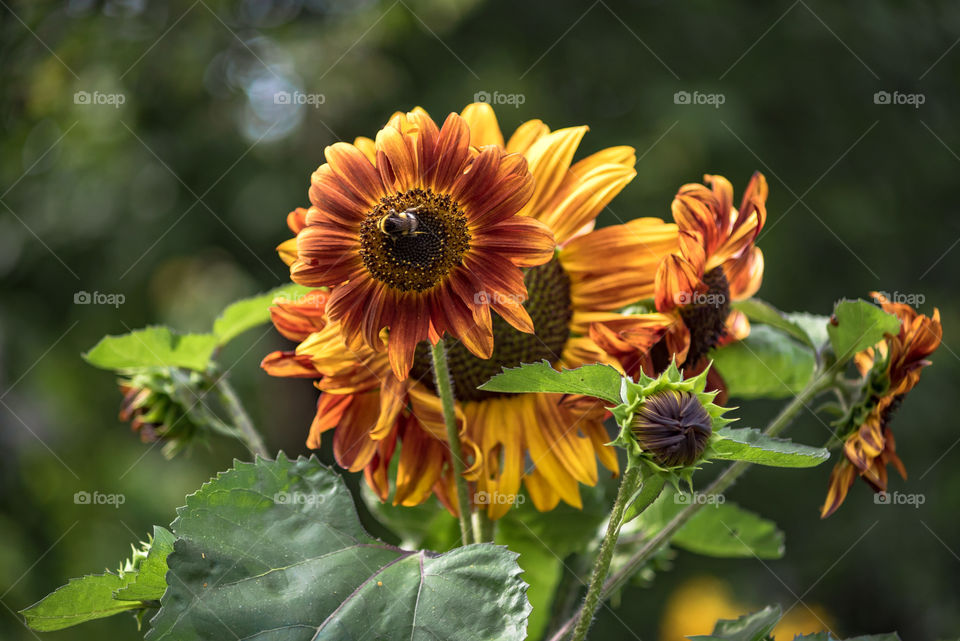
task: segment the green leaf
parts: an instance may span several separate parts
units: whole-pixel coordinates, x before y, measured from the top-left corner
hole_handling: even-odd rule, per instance
[[[224,344],[246,331],[270,320],[269,308],[277,297],[282,297],[293,300],[308,293],[312,289],[301,285],[291,284],[276,288],[264,294],[234,302],[223,310],[214,323],[213,332],[220,344]]]
[[[759,325],[752,328],[749,337],[712,351],[710,355],[714,362],[714,368],[720,373],[727,385],[730,397],[748,399],[761,398],[780,398],[791,397],[803,389],[813,375],[816,359],[810,348],[800,344],[782,332],[770,326]]]
[[[515,393],[546,393],[579,394],[591,396],[619,404],[622,378],[619,372],[611,366],[600,364],[587,365],[574,369],[556,370],[545,360],[539,363],[525,364],[515,368],[504,368],[503,372],[495,376],[478,388],[485,391]]]
[[[744,558],[779,559],[784,555],[784,533],[777,528],[775,523],[720,497],[700,494],[679,493],[668,487],[658,499],[640,517],[641,527],[648,537],[653,536],[692,502],[701,501],[705,504],[676,532],[671,541],[672,545],[701,555],[725,558]]]
[[[714,453],[710,458],[717,459],[745,461],[751,463],[777,467],[787,467],[796,468],[813,467],[827,460],[830,455],[828,450],[794,443],[789,440],[766,436],[759,430],[752,428],[722,428],[715,433],[724,438],[713,443]]]
[[[845,363],[857,353],[880,342],[886,334],[895,334],[899,333],[900,321],[896,316],[883,311],[880,307],[863,300],[845,300],[838,303],[834,310],[834,316],[827,328],[828,335],[839,364]]]
[[[84,355],[85,360],[96,367],[111,370],[123,370],[147,367],[180,367],[203,372],[207,367],[217,343],[216,337],[211,334],[178,334],[163,326],[152,326],[126,334],[115,336],[106,336]]]
[[[172,526],[177,538],[174,551],[167,557],[169,586],[146,639],[186,641],[198,639],[255,638],[259,641],[324,640],[362,638],[384,640],[523,640],[530,609],[515,553],[491,544],[469,545],[444,554],[403,550],[373,539],[362,529],[350,494],[339,476],[313,458],[291,461],[281,454],[276,461],[239,462],[190,496]]]
[[[695,641],[764,641],[779,621],[781,614],[780,606],[769,606],[756,613],[745,615],[735,620],[722,620],[718,621],[711,635],[701,635],[687,637]]]
[[[781,330],[817,351],[824,341],[817,342],[816,338],[809,333],[805,325],[796,321],[791,315],[785,314],[768,303],[756,298],[733,302],[732,307],[742,312],[752,321],[768,325]]]
[[[173,551],[175,537],[171,532],[161,526],[155,526],[147,557],[141,562],[133,579],[128,585],[118,590],[114,597],[121,600],[150,601],[160,600],[167,586],[166,581],[167,565],[166,561],[168,554]]]
[[[830,320],[828,316],[812,314],[804,312],[794,312],[784,314],[788,320],[803,329],[816,347],[818,351],[827,344],[829,339],[827,329]]]
[[[58,630],[96,619],[108,617],[126,611],[139,609],[145,606],[139,601],[114,599],[114,593],[128,585],[134,578],[135,573],[128,573],[122,577],[115,574],[106,573],[98,575],[89,575],[73,579],[37,603],[22,611],[28,626],[34,630],[43,632]]]
[[[896,633],[885,633],[881,634],[859,636],[845,640],[847,641],[900,641],[900,636]],[[794,637],[794,641],[838,641],[833,635],[826,631],[823,631],[812,634],[806,635],[798,635]]]

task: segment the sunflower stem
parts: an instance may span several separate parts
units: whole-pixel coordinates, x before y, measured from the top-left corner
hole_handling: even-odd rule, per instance
[[[606,599],[624,585],[628,579],[646,563],[701,508],[709,501],[691,503],[677,514],[616,572],[604,582],[597,603],[602,599]],[[764,431],[767,436],[775,436],[781,433],[807,404],[818,395],[837,384],[836,373],[828,369],[816,373],[801,392],[777,414]],[[707,497],[721,494],[727,489],[750,467],[749,463],[739,461],[730,465],[709,485],[704,494]],[[578,641],[584,637],[578,637],[576,632],[583,622],[587,604],[585,603],[578,620],[576,615],[567,620],[563,626],[551,637],[550,641],[559,641],[565,639],[575,624],[574,639]],[[587,628],[590,621],[587,617]]]
[[[457,491],[459,523],[463,546],[474,542],[469,513],[471,503],[469,497],[467,483],[464,477],[464,467],[460,437],[456,423],[454,393],[443,340],[439,340],[431,349],[436,389],[441,400],[445,424]]]
[[[573,641],[583,641],[592,623],[594,615],[602,597],[602,588],[608,572],[623,520],[624,514],[640,483],[640,467],[631,467],[625,473],[620,484],[618,492],[608,523],[606,533],[603,539],[593,570],[589,586],[573,635]]]
[[[496,521],[490,519],[485,510],[479,509],[473,513],[474,539],[477,543],[488,542],[493,542],[495,536],[496,526]]]
[[[225,377],[221,376],[215,381],[215,387],[232,421],[239,430],[239,436],[251,453],[266,459],[270,458],[270,454],[261,436],[255,427],[252,420],[240,400],[235,390]]]

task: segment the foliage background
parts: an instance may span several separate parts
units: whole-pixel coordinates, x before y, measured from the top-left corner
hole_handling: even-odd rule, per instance
[[[202,331],[223,303],[285,282],[285,272],[272,247],[287,237],[283,215],[306,200],[307,183],[327,143],[374,133],[393,110],[421,104],[439,118],[484,92],[523,96],[522,106],[497,106],[505,130],[538,116],[554,127],[590,123],[585,152],[616,143],[638,148],[638,177],[600,218],[604,225],[638,216],[666,216],[676,187],[708,172],[723,173],[741,190],[754,168],[766,172],[771,188],[769,223],[759,242],[768,261],[761,296],[783,309],[828,312],[836,299],[877,289],[919,296],[944,314],[946,342],[898,416],[894,429],[911,482],[893,481],[893,489],[926,496],[922,507],[875,505],[865,487],[857,486],[839,513],[823,523],[817,517],[829,470],[754,470],[730,492],[731,498],[776,520],[787,534],[787,557],[776,562],[708,560],[683,553],[651,589],[629,588],[615,616],[602,612],[596,638],[657,638],[667,600],[689,615],[725,588],[742,611],[771,602],[812,606],[843,635],[899,629],[905,639],[951,637],[960,627],[960,522],[954,517],[960,486],[955,411],[958,370],[956,276],[960,263],[956,181],[959,165],[960,8],[955,3],[693,2],[568,3],[461,0],[257,0],[6,2],[0,24],[0,122],[0,201],[0,413],[3,462],[0,472],[0,637],[32,639],[13,613],[74,576],[116,566],[128,544],[171,519],[184,496],[243,451],[223,441],[169,463],[115,420],[119,395],[109,374],[90,369],[78,356],[101,336],[159,322]],[[257,368],[260,357],[285,343],[270,331],[254,330],[230,346],[223,359],[273,446],[300,454],[314,398],[310,383],[271,380]],[[59,633],[59,639],[138,638],[132,620],[121,616]],[[80,490],[125,494],[122,507],[75,505],[71,497]],[[271,96],[280,89],[324,94],[323,105],[275,105]],[[824,425],[807,413],[793,428],[792,437],[815,444],[826,439]],[[74,104],[76,91],[123,94],[121,107]],[[875,91],[923,94],[922,106],[874,104]],[[122,306],[73,304],[78,291],[123,294]],[[723,94],[722,106],[675,104],[677,91]],[[773,402],[745,406],[743,424],[759,425],[776,410]]]

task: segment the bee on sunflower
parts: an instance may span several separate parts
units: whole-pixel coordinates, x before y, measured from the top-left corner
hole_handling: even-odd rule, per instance
[[[281,245],[280,254],[289,263],[292,281],[305,286],[332,288],[325,310],[330,319],[338,322],[349,347],[355,351],[363,346],[388,353],[391,366],[399,379],[408,377],[417,344],[428,339],[435,344],[446,334],[458,339],[477,357],[489,358],[493,348],[491,309],[522,333],[533,333],[533,324],[520,302],[526,295],[521,268],[544,264],[553,258],[554,241],[547,226],[518,212],[535,194],[535,185],[523,154],[506,152],[501,146],[472,144],[469,122],[460,115],[452,113],[440,127],[420,108],[411,112],[395,114],[373,140],[362,138],[351,144],[339,142],[325,148],[326,162],[313,173],[309,193],[311,208],[296,211],[296,238]],[[476,296],[478,290],[497,294],[488,298]],[[383,329],[389,330],[389,342],[384,342]]]
[[[629,146],[610,147],[573,162],[587,126],[551,130],[540,120],[527,121],[506,140],[490,105],[474,103],[446,121],[464,123],[470,154],[528,167],[532,185],[508,232],[475,247],[471,236],[451,274],[466,265],[476,270],[471,285],[478,308],[499,311],[489,322],[490,350],[480,350],[452,330],[443,338],[452,376],[466,475],[491,519],[502,517],[524,485],[536,509],[549,511],[561,501],[580,507],[579,483],[594,485],[598,479],[597,460],[613,474],[619,473],[616,456],[603,423],[608,413],[596,399],[549,394],[501,394],[476,389],[503,368],[546,359],[556,368],[611,361],[588,335],[591,323],[618,318],[618,309],[654,294],[656,270],[663,257],[677,251],[677,226],[650,217],[594,231],[597,214],[634,178],[635,151]],[[334,429],[334,452],[341,467],[364,471],[368,484],[383,501],[390,497],[389,464],[399,448],[393,503],[414,506],[434,494],[453,512],[458,512],[440,402],[432,377],[429,340],[439,339],[452,311],[428,317],[426,333],[417,335],[407,372],[398,372],[392,350],[394,329],[377,337],[387,343],[387,358],[375,342],[357,341],[349,324],[367,314],[363,332],[383,329],[366,308],[378,304],[351,288],[350,303],[360,310],[343,315],[343,285],[334,286],[328,294],[317,294],[314,306],[279,305],[273,310],[276,328],[299,343],[294,351],[271,353],[262,364],[270,375],[313,377],[321,393],[307,445],[317,448],[322,432]],[[287,220],[298,239],[278,248],[300,282],[329,285],[330,279],[304,281],[304,253],[315,256],[310,222],[319,219],[315,207],[293,211]],[[390,157],[378,150],[388,139],[380,133],[377,142],[361,138],[355,143],[381,175]],[[431,294],[442,310],[453,310],[463,298],[464,288],[458,285]],[[348,246],[332,242],[324,247],[323,265],[334,265],[353,256]],[[424,111],[391,117],[389,127],[430,120]],[[322,184],[315,173],[311,199],[323,203]],[[496,252],[502,250],[513,256],[516,278]],[[407,200],[391,205],[397,216],[411,206]],[[499,273],[481,265],[479,258],[504,268]],[[378,239],[388,248],[404,238]],[[518,184],[516,174],[501,179]],[[410,340],[409,331],[398,340]]]
[[[896,315],[900,322],[900,329],[897,335],[887,334],[882,342],[855,355],[853,362],[863,377],[862,398],[839,422],[838,436],[843,440],[843,458],[832,470],[827,497],[821,509],[821,519],[835,512],[844,501],[857,476],[863,478],[875,492],[885,492],[887,488],[887,465],[892,463],[902,477],[906,479],[906,471],[896,452],[895,440],[890,427],[892,416],[905,397],[919,381],[922,369],[931,364],[927,358],[941,345],[942,329],[938,308],[931,317],[921,314],[907,304],[891,302],[874,291],[872,295],[886,312]]]
[[[649,376],[659,375],[675,360],[689,376],[706,369],[708,352],[713,348],[749,336],[750,323],[743,313],[730,307],[731,302],[749,298],[759,289],[763,274],[763,253],[753,243],[765,223],[768,188],[763,174],[756,172],[747,186],[739,208],[733,206],[733,187],[723,176],[705,175],[703,184],[687,184],[681,187],[672,203],[672,215],[679,229],[677,251],[665,256],[657,267],[653,304],[656,312],[624,315],[592,324],[589,335],[634,378],[642,372]],[[722,379],[711,368],[709,389],[722,389]]]

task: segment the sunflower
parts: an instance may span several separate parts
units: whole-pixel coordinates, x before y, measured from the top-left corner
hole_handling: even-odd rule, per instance
[[[523,123],[506,142],[491,106],[473,103],[459,115],[469,125],[471,146],[524,157],[535,180],[532,194],[519,215],[548,227],[555,241],[549,262],[524,269],[525,298],[515,300],[532,321],[535,333],[522,332],[504,316],[492,318],[493,351],[485,359],[451,335],[444,339],[457,402],[457,412],[474,504],[483,505],[491,518],[499,518],[514,504],[523,484],[537,510],[551,510],[560,500],[580,508],[579,483],[594,485],[598,479],[597,459],[614,475],[619,467],[603,423],[608,413],[595,399],[548,394],[509,395],[478,390],[478,386],[505,368],[545,359],[555,367],[574,367],[599,361],[611,361],[586,334],[591,323],[616,318],[621,307],[653,295],[656,268],[662,258],[677,249],[677,227],[657,219],[645,218],[593,231],[595,217],[635,177],[633,148],[611,147],[574,162],[573,158],[588,127],[572,127],[552,131],[538,119]],[[334,450],[342,443],[338,462],[349,469],[364,469],[369,486],[385,501],[391,493],[387,474],[391,457],[400,449],[393,503],[413,506],[435,493],[452,512],[458,510],[447,453],[440,402],[433,383],[429,345],[422,341],[414,351],[409,378],[400,378],[383,363],[383,355],[366,346],[354,350],[329,322],[319,331],[311,331],[306,320],[300,322],[301,333],[287,335],[300,343],[294,351],[270,354],[263,365],[270,374],[321,377],[317,384],[322,391],[308,445],[317,447],[320,433],[335,427]],[[478,292],[492,305],[505,293],[499,289]],[[289,309],[276,309],[274,323],[288,328],[296,324],[281,315]],[[287,222],[298,227],[301,213],[293,212]],[[359,455],[343,457],[348,442]],[[346,412],[356,405],[355,415],[348,421]]]
[[[681,187],[672,204],[672,213],[679,229],[677,251],[663,258],[656,272],[655,313],[631,314],[592,324],[589,335],[633,377],[641,371],[651,376],[659,375],[674,359],[689,375],[701,372],[707,364],[706,354],[713,348],[749,336],[749,322],[744,314],[730,307],[730,302],[750,298],[760,287],[763,271],[763,254],[754,242],[766,219],[765,203],[768,190],[764,176],[757,171],[750,180],[738,210],[733,205],[733,187],[723,176],[705,175],[703,184],[688,184]],[[723,384],[711,369],[711,387],[716,390]]]
[[[554,242],[547,227],[534,219],[516,214],[536,193],[525,157],[497,146],[472,144],[471,126],[461,115],[451,114],[440,129],[422,108],[395,114],[374,139],[359,139],[353,144],[338,142],[324,149],[326,162],[312,174],[309,196],[312,207],[297,215],[301,224],[294,243],[281,244],[280,253],[289,263],[293,282],[308,286],[332,288],[325,314],[339,325],[352,351],[364,346],[380,351],[387,349],[390,363],[399,379],[408,376],[417,344],[428,339],[435,344],[445,333],[460,340],[475,355],[489,358],[493,349],[491,309],[521,332],[533,333],[533,324],[520,302],[526,296],[521,269],[546,263],[553,257]],[[388,343],[381,334],[382,329],[389,329]]]
[[[921,314],[906,304],[890,302],[875,291],[872,295],[886,312],[894,314],[900,319],[901,325],[898,335],[887,335],[881,343],[857,354],[853,361],[864,378],[865,398],[849,415],[841,429],[845,437],[844,456],[831,473],[827,497],[821,511],[821,518],[827,517],[840,507],[858,474],[877,492],[885,492],[887,487],[886,465],[892,463],[904,479],[907,472],[896,453],[895,441],[890,426],[892,415],[910,390],[918,383],[922,369],[931,363],[926,359],[939,347],[942,337],[939,310],[935,309],[932,318]]]

